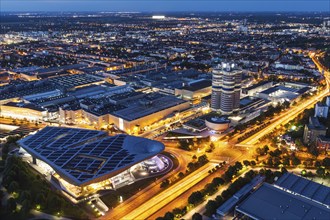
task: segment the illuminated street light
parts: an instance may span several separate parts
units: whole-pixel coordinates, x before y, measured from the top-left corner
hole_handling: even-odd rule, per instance
[[[39,211],[41,208],[40,204],[37,204],[36,207],[37,210]]]

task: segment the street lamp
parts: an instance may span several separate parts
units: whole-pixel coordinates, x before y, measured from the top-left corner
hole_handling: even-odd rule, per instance
[[[37,204],[36,206],[36,210],[38,210],[38,212],[41,208],[40,204]]]

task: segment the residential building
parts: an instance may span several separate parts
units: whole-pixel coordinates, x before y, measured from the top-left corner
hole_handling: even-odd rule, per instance
[[[320,102],[319,102],[315,104],[315,112],[314,117],[328,118],[326,117],[328,117],[329,107],[328,105],[327,107],[327,105]]]
[[[309,124],[305,125],[303,139],[304,143],[310,145],[315,145],[316,143],[317,138],[321,135],[326,135],[327,128],[319,122],[318,118],[316,117],[310,117],[309,120]]]
[[[330,151],[330,137],[325,137],[327,136],[320,135],[317,139],[316,145],[316,149],[319,151]]]

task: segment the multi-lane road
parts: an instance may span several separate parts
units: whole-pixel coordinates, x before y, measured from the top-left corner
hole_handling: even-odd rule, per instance
[[[182,180],[169,187],[169,188],[147,201],[146,201],[140,206],[122,218],[125,219],[146,219],[154,213],[172,201],[186,191],[202,180],[209,175],[209,170],[215,167],[216,164],[212,163],[208,163]]]
[[[245,145],[252,145],[257,143],[262,137],[271,132],[277,127],[283,125],[287,123],[296,117],[306,109],[312,107],[319,101],[320,101],[325,97],[329,95],[330,95],[329,88],[330,88],[330,84],[329,73],[325,71],[319,62],[313,57],[312,58],[313,60],[316,65],[320,71],[324,71],[324,74],[326,82],[326,86],[324,90],[320,92],[316,95],[305,101],[300,103],[297,105],[290,108],[289,111],[286,111],[285,114],[281,114],[273,119],[271,124],[267,126],[259,132],[255,133],[257,134],[252,135],[240,143],[240,144]]]
[[[169,204],[180,204],[187,201],[186,195],[189,191],[193,190],[198,183],[210,176],[208,171],[215,166],[209,162],[208,164],[168,188],[160,193],[156,194],[158,190],[154,187],[150,187],[154,189],[153,190],[139,194],[139,196],[133,198],[125,204],[123,204],[111,211],[100,219],[146,219],[151,216],[155,217],[158,214],[163,214],[162,210],[166,210],[166,207],[169,207]],[[329,73],[325,71],[326,88],[311,98],[297,105],[292,107],[287,111],[283,112],[272,119],[270,124],[260,131],[241,142],[240,144],[248,146],[251,145],[256,144],[262,137],[271,132],[277,127],[285,124],[293,119],[307,108],[311,107],[316,103],[329,94],[330,83],[329,78]],[[248,151],[237,157],[235,160],[252,159],[251,150]],[[316,64],[320,71],[323,71],[322,67],[314,57],[312,57],[315,64]]]
[[[171,154],[177,158],[179,162],[179,166],[174,170],[169,173],[147,187],[143,189],[133,196],[127,200],[123,201],[124,202],[120,204],[114,209],[112,209],[99,218],[103,220],[113,219],[115,220],[120,219],[124,219],[124,216],[131,212],[137,207],[138,207],[155,196],[161,191],[160,184],[164,179],[167,179],[176,174],[180,172],[185,172],[188,163],[191,160],[192,154],[186,152],[180,149],[168,147],[167,146],[166,151]]]

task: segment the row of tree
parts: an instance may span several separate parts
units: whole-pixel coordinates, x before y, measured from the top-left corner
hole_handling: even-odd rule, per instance
[[[206,210],[204,214],[208,216],[213,216],[211,215],[215,214],[217,208],[219,207],[227,200],[231,197],[239,190],[253,179],[256,175],[260,174],[265,176],[267,182],[273,182],[275,177],[279,177],[284,173],[277,171],[273,172],[270,170],[265,170],[263,169],[259,171],[259,172],[251,170],[244,175],[244,177],[240,177],[228,186],[229,187],[225,190],[213,200],[209,200],[206,205],[205,208]],[[286,172],[286,169],[282,171]]]
[[[254,134],[258,132],[263,129],[271,123],[269,122],[265,123],[264,123],[259,126],[258,127],[254,129],[244,133],[244,135],[238,138],[239,143],[240,142],[244,140]]]
[[[202,190],[193,192],[188,198],[188,206],[185,206],[181,208],[175,208],[172,212],[168,212],[162,217],[157,218],[157,220],[172,220],[175,218],[179,218],[183,216],[187,213],[188,208],[186,207],[191,206],[195,206],[203,202],[206,196],[212,195],[217,192],[220,186],[230,182],[235,174],[237,174],[237,172],[243,168],[243,166],[240,162],[236,162],[233,166],[229,166],[226,171],[224,175],[221,177],[215,177],[210,183],[206,184]],[[193,219],[203,219],[200,217],[202,217],[199,213],[195,213],[193,217]],[[211,202],[206,206],[211,206],[215,203]]]
[[[188,163],[187,167],[186,174],[188,174],[192,172],[206,164],[209,161],[206,155],[205,154],[200,156],[198,158],[194,155],[193,157],[193,161],[189,163]],[[160,186],[161,188],[165,188],[169,186],[169,185],[174,183],[177,181],[173,181],[171,182],[170,180],[166,179],[167,180],[163,180]],[[178,178],[176,180],[182,179],[185,175],[183,172],[181,172],[178,174]]]
[[[209,144],[211,148],[215,146],[213,145],[212,147],[210,142],[210,137],[208,136],[209,137],[202,138],[184,139],[179,140],[178,144],[179,148],[184,150],[189,151],[197,150],[199,146],[201,146],[203,144]]]
[[[31,169],[28,164],[24,162],[19,158],[12,156],[7,158],[6,165],[3,174],[2,184],[12,196],[8,201],[5,214],[8,219],[14,219],[19,217],[24,219],[28,216],[31,209],[39,209],[47,213],[53,214],[60,213],[64,214],[66,216],[72,217],[76,219],[85,219],[87,218],[86,214],[66,200],[56,191],[51,190],[49,183],[39,175],[34,173]],[[17,204],[21,204],[21,208],[19,212],[16,211]]]

